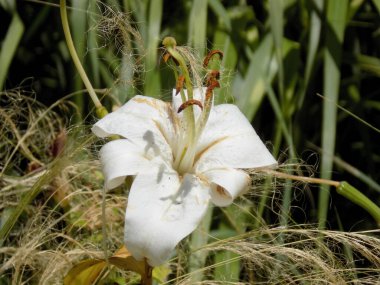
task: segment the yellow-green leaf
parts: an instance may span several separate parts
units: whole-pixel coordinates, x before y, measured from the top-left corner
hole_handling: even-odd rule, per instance
[[[109,263],[121,269],[133,271],[141,275],[145,275],[145,266],[144,261],[138,261],[131,255],[127,249],[123,246],[117,251],[115,253],[112,257],[109,258]]]
[[[94,283],[94,281],[98,279],[100,275],[107,265],[105,261],[101,259],[86,259],[73,267],[64,278],[64,285],[90,285]]]

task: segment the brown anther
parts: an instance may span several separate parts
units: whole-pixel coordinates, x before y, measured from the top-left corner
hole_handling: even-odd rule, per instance
[[[182,112],[185,109],[190,106],[195,105],[199,106],[201,109],[202,110],[203,110],[203,106],[201,102],[199,100],[191,99],[187,101],[182,104],[179,108],[177,112],[178,113]]]
[[[182,75],[181,74],[178,78],[178,79],[176,83],[176,94],[174,95],[178,95],[180,92],[182,90],[185,79],[186,78]]]
[[[211,51],[210,51],[208,55],[205,58],[203,64],[204,67],[207,67],[209,63],[209,62],[214,55],[217,54],[219,55],[221,61],[223,58],[223,52],[219,50],[213,50]]]
[[[214,81],[215,81],[219,80],[220,76],[220,72],[216,70],[213,70],[209,72],[206,79],[206,86],[208,86]]]
[[[219,80],[220,76],[220,72],[217,70],[211,70],[209,73],[209,77],[212,77],[218,80]]]
[[[213,89],[221,87],[218,81],[214,78],[209,78],[208,82],[207,83],[208,85],[206,91],[206,101],[209,101],[213,94]]]
[[[163,59],[166,64],[168,60],[169,60],[171,56],[169,53],[165,53],[163,56]]]

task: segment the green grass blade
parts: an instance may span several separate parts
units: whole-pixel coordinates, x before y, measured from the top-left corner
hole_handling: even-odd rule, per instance
[[[191,234],[190,247],[192,253],[189,258],[189,273],[191,273],[191,282],[194,283],[202,281],[204,273],[202,269],[204,267],[208,253],[207,252],[197,251],[202,247],[206,245],[209,238],[209,232],[211,224],[212,219],[213,207],[209,207],[205,215],[195,231]]]
[[[22,36],[24,32],[24,25],[16,11],[13,14],[12,20],[9,27],[4,40],[2,44],[2,48],[0,52],[0,90],[3,90],[4,85],[8,72],[11,63],[17,49]]]
[[[253,54],[250,61],[245,77],[241,83],[236,84],[237,88],[233,94],[241,94],[237,99],[237,104],[248,119],[248,120],[252,120],[261,104],[263,98],[265,94],[265,83],[268,78],[268,67],[271,63],[272,55],[273,39],[271,36],[267,36],[262,39],[260,44]]]
[[[88,32],[88,46],[90,62],[91,66],[88,72],[91,71],[91,77],[93,81],[95,88],[100,88],[100,65],[98,48],[97,41],[97,37],[98,32],[95,28],[99,20],[98,13],[98,8],[95,2],[90,1],[88,9],[89,13],[88,20],[90,28]]]
[[[283,29],[284,25],[283,16],[283,1],[273,0],[269,0],[269,6],[270,22],[272,34],[274,41],[275,52],[276,58],[278,65],[278,83],[279,93],[281,100],[283,100],[284,94],[284,81],[283,58]]]
[[[219,18],[219,21],[225,25],[228,32],[231,31],[231,22],[228,14],[226,10],[223,6],[220,1],[216,0],[208,0],[209,2],[210,7],[213,11]]]
[[[328,99],[323,102],[322,142],[322,148],[324,153],[334,153],[335,146],[336,130],[337,106],[341,74],[340,71],[340,66],[342,50],[342,46],[348,8],[348,0],[340,1],[327,1],[327,15],[326,48],[324,60],[324,96]],[[318,219],[320,228],[325,228],[329,202],[329,187],[321,185],[319,194]],[[332,156],[322,155],[321,168],[321,177],[325,179],[330,179],[332,170],[333,163]]]
[[[75,0],[71,2],[72,4],[72,8],[70,11],[70,16],[69,21],[72,28],[72,36],[75,48],[79,58],[86,71],[90,69],[85,67],[87,66],[84,61],[86,42],[87,18],[86,11],[88,4],[88,0]],[[74,97],[75,104],[79,110],[79,114],[82,114],[85,107],[84,105],[85,103],[83,94],[79,94]],[[83,87],[83,83],[81,77],[74,71],[75,76],[73,76],[75,80],[74,83],[74,90],[81,90]]]
[[[314,65],[319,43],[320,42],[322,21],[321,22],[320,14],[322,13],[323,5],[324,0],[313,0],[314,7],[316,10],[311,11],[311,19],[309,36],[308,43],[308,50],[306,63],[305,70],[305,76],[301,86],[300,97],[298,103],[298,107],[301,107],[303,104],[305,96],[311,75]]]
[[[380,12],[380,0],[372,0],[372,1],[376,8],[379,14]]]
[[[355,57],[360,68],[361,69],[370,73],[378,77],[380,77],[380,59],[372,56],[369,56],[360,54]]]
[[[369,123],[358,116],[345,108],[337,104],[336,106],[341,110],[361,123],[373,130],[379,133],[380,135],[380,129]],[[316,94],[319,96],[323,98],[325,98],[319,94]]]
[[[160,77],[157,68],[157,47],[160,43],[160,32],[162,16],[163,2],[162,0],[150,1],[149,13],[148,36],[146,46],[147,44],[146,69],[146,80],[144,86],[144,90],[146,95],[154,97],[158,97],[160,93],[161,89],[160,82]]]
[[[247,229],[247,224],[249,209],[249,205],[241,204],[233,204],[228,207],[224,208],[220,208],[226,218],[227,223],[221,222],[217,230],[212,232],[212,236],[218,239],[227,239],[234,236],[245,233]],[[216,266],[214,270],[214,276],[213,280],[227,281],[234,282],[239,281],[240,272],[241,266],[240,257],[238,254],[225,250],[215,253],[214,263]]]
[[[194,0],[193,2],[189,20],[188,37],[189,43],[198,50],[200,55],[203,56],[205,51],[206,45],[206,40],[207,18],[207,10],[208,0]]]

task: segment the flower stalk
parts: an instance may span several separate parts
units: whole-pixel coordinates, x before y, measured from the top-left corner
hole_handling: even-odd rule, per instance
[[[146,258],[144,259],[145,271],[144,275],[142,275],[141,280],[141,284],[144,285],[152,285],[153,279],[152,275],[153,277],[152,270],[153,272],[153,267],[149,265]]]
[[[323,185],[327,185],[332,186],[336,188],[337,193],[341,195],[362,208],[373,217],[379,227],[380,225],[380,207],[370,200],[370,199],[357,189],[345,181],[340,182],[332,180],[318,178],[298,176],[272,170],[261,170],[264,172],[272,176],[280,178],[293,180]]]
[[[60,8],[61,20],[64,33],[69,52],[71,56],[75,66],[94,104],[96,108],[96,113],[99,118],[103,118],[108,113],[105,107],[101,103],[97,96],[95,91],[81,63],[76,51],[72,38],[69,25],[66,6],[66,0],[60,0]]]

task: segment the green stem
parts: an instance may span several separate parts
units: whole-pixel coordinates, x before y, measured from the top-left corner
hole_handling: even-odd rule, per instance
[[[378,206],[362,193],[354,187],[347,182],[343,180],[339,185],[336,189],[337,189],[337,193],[338,193],[365,210],[375,219],[379,227],[380,225],[380,209]]]
[[[96,111],[97,115],[101,118],[105,116],[108,112],[103,106],[98,98],[90,81],[88,78],[86,73],[81,63],[76,51],[72,38],[69,26],[66,8],[66,0],[60,0],[60,6],[61,20],[64,33],[69,52],[80,76],[83,81],[85,86],[88,91],[91,98],[97,110]]]

